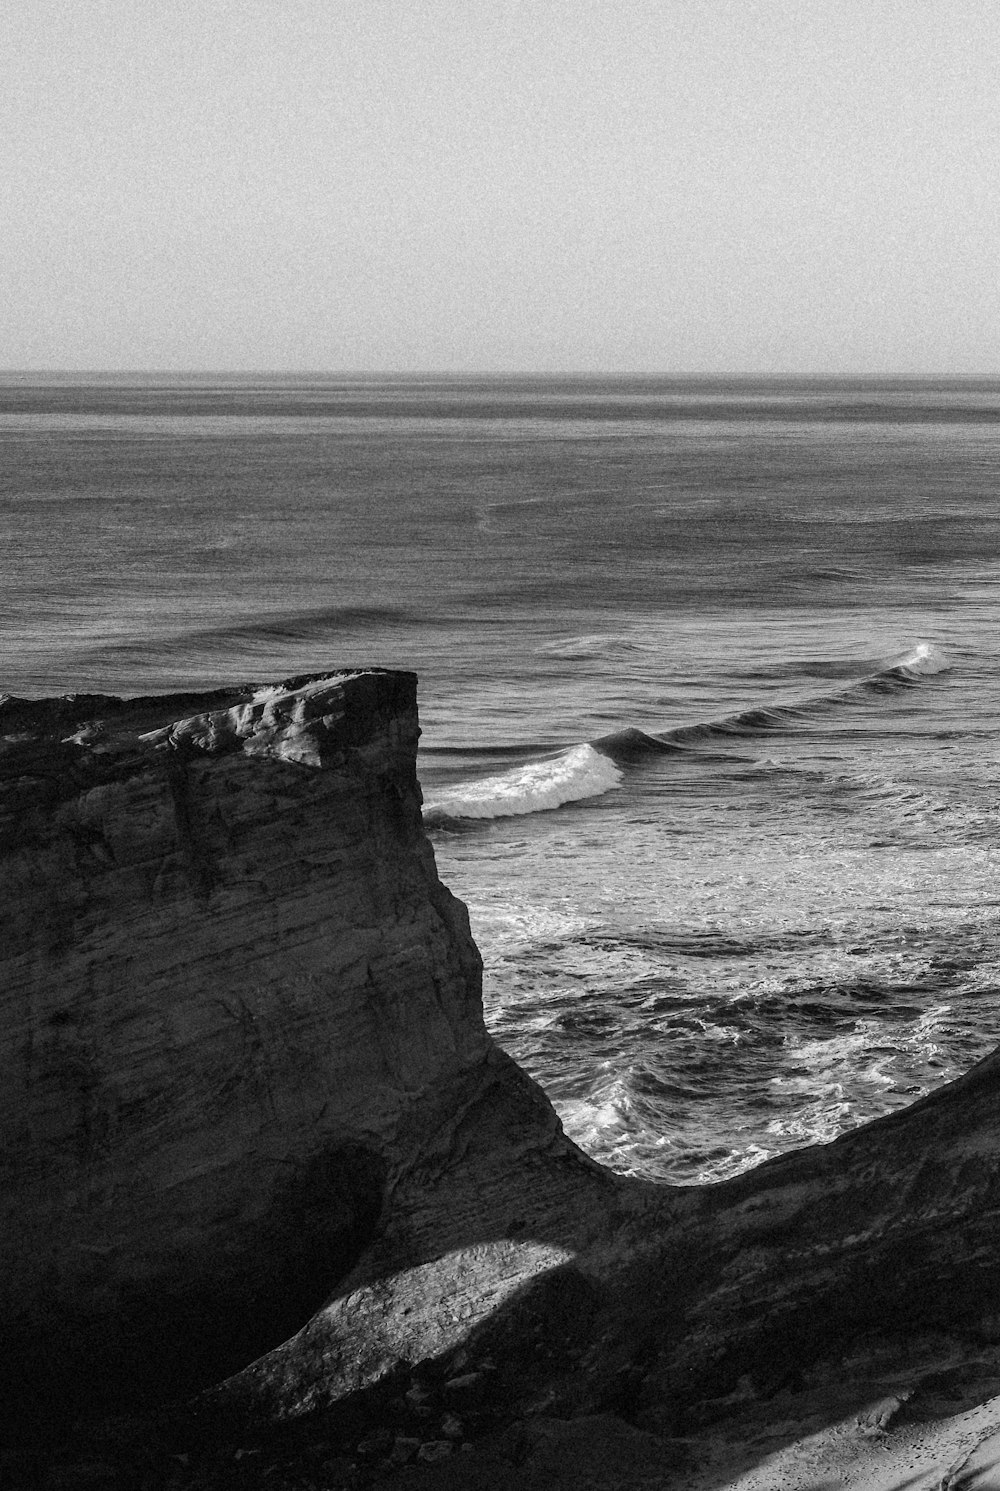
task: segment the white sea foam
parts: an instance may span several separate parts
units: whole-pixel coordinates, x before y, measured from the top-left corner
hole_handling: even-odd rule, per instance
[[[556,808],[566,803],[600,795],[614,788],[622,779],[623,773],[611,760],[587,744],[581,744],[556,757],[528,763],[501,774],[461,784],[427,802],[424,809],[425,818],[492,818],[525,814]]]
[[[596,1077],[593,1090],[588,1096],[565,1097],[553,1096],[554,1104],[568,1135],[590,1154],[600,1155],[602,1162],[624,1171],[629,1169],[631,1151],[640,1128],[633,1119],[627,1081],[624,1075],[606,1071]]]

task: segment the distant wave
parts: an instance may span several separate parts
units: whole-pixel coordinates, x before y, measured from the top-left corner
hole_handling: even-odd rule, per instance
[[[339,629],[402,623],[408,619],[404,612],[391,607],[356,605],[346,605],[277,613],[201,629],[184,634],[177,640],[185,642],[195,641],[199,644],[259,641],[263,642],[308,640]]]
[[[919,643],[896,662],[890,664],[890,669],[904,668],[909,672],[922,675],[948,671],[949,663],[939,648],[932,643]]]
[[[720,719],[676,728],[664,733],[659,739],[673,745],[694,745],[701,741],[721,737],[762,735],[790,730],[814,717],[860,700],[871,694],[891,694],[918,684],[922,679],[947,670],[950,665],[942,652],[930,643],[919,643],[898,658],[888,661],[875,671],[840,689],[822,692],[785,704],[769,704],[738,712]]]
[[[946,672],[951,665],[940,650],[931,643],[918,643],[909,652],[863,680],[864,686],[875,689],[885,683],[895,680],[901,683],[915,683],[922,678],[929,678],[938,672]]]
[[[151,653],[181,657],[193,650],[200,654],[226,653],[234,648],[251,655],[258,649],[266,652],[278,646],[335,640],[343,633],[361,633],[370,628],[405,624],[410,618],[406,612],[398,608],[370,605],[346,605],[278,612],[222,622],[216,625],[198,626],[157,636],[144,637],[141,642],[115,640],[93,647],[93,654],[103,656],[146,656]]]
[[[621,653],[637,653],[644,650],[643,644],[625,635],[612,633],[582,635],[560,639],[542,644],[536,649],[540,654],[568,661],[580,661],[603,658]]]
[[[878,658],[867,661],[841,658],[809,659],[782,664],[775,669],[761,670],[755,673],[742,673],[743,677],[775,678],[773,677],[842,679],[862,683],[886,673],[893,676],[900,667],[910,674],[921,676],[945,670],[949,665],[940,650],[927,643],[919,643],[900,658],[888,662]]]
[[[707,741],[772,734],[792,730],[818,716],[871,694],[888,694],[911,687],[924,678],[947,670],[949,662],[933,644],[920,643],[898,658],[888,661],[874,671],[838,689],[817,693],[786,704],[777,703],[757,706],[717,719],[676,727],[661,733],[651,734],[629,727],[591,741],[595,749],[620,762],[633,762],[645,756],[695,750]]]
[[[440,824],[450,819],[487,819],[525,814],[557,808],[565,803],[600,795],[617,786],[623,773],[609,758],[585,743],[547,760],[531,762],[503,773],[463,784],[428,801],[424,809],[424,821]]]
[[[791,703],[762,705],[718,719],[682,726],[655,735],[630,726],[539,760],[529,760],[502,772],[458,784],[431,797],[424,806],[424,820],[439,827],[453,821],[484,819],[530,814],[604,794],[620,784],[626,767],[649,757],[673,754],[691,759],[744,760],[748,758],[704,749],[712,741],[793,731],[813,718],[872,694],[891,693],[917,685],[923,679],[946,670],[950,664],[933,644],[921,643],[844,688],[809,696]]]

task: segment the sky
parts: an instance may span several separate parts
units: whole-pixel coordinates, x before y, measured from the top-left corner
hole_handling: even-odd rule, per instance
[[[903,375],[1000,373],[1000,9],[995,0],[237,0],[6,0],[0,12],[0,360],[3,368]]]

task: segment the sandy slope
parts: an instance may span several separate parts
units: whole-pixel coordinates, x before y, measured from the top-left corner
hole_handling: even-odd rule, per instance
[[[935,1424],[909,1426],[878,1437],[859,1431],[855,1423],[837,1424],[795,1442],[740,1473],[733,1474],[718,1466],[695,1478],[673,1482],[674,1491],[835,1491],[905,1491],[996,1491],[1000,1486],[1000,1401],[993,1399],[982,1407]]]

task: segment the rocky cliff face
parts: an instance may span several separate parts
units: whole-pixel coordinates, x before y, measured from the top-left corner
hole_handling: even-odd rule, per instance
[[[273,687],[128,702],[102,696],[0,703],[0,1030],[0,1326],[16,1378],[69,1369],[79,1385],[98,1377],[184,1389],[246,1362],[299,1327],[376,1234],[387,1198],[414,1154],[416,1112],[463,1083],[476,1093],[493,1051],[481,1021],[478,957],[463,908],[440,883],[422,826],[414,757],[418,732],[413,675],[366,672],[300,679]]]

